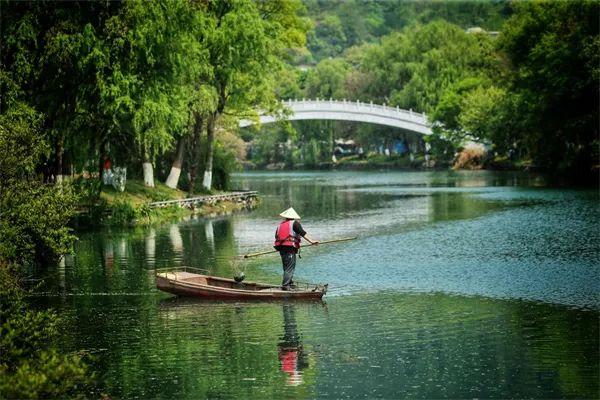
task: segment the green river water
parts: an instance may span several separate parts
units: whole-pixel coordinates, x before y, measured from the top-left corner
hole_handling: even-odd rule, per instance
[[[66,257],[60,265],[38,275],[46,280],[35,300],[52,306],[67,318],[65,341],[61,345],[68,351],[83,349],[91,358],[95,384],[90,397],[105,393],[114,398],[552,398],[599,398],[600,231],[598,190],[543,188],[541,179],[521,174],[481,172],[340,172],[246,173],[235,176],[235,188],[259,190],[262,201],[257,209],[225,217],[191,219],[155,227],[80,233],[75,255]],[[300,213],[305,230],[320,240],[357,235],[355,242],[306,248],[296,268],[296,280],[329,283],[330,289],[323,302],[209,302],[176,298],[158,291],[154,283],[154,269],[180,266],[199,267],[230,278],[234,270],[243,269],[249,279],[278,283],[281,278],[281,265],[277,254],[256,258],[244,264],[230,261],[231,256],[270,248],[279,213],[291,205]]]

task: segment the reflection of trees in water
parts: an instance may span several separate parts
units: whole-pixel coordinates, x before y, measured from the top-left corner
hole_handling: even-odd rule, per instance
[[[310,342],[318,341],[321,349],[328,352],[328,356],[319,357],[319,373],[317,393],[326,393],[333,387],[337,388],[336,397],[425,398],[464,398],[477,392],[477,397],[500,398],[558,398],[563,397],[598,398],[598,312],[517,300],[502,300],[441,294],[383,294],[379,293],[337,297],[334,303],[336,320],[317,333],[310,330]],[[375,363],[382,377],[365,376],[365,370]],[[406,382],[406,385],[380,384],[388,379],[392,382]],[[356,327],[378,327],[365,333]],[[340,342],[339,337],[343,334],[348,342]],[[352,384],[360,379],[361,385]]]
[[[591,398],[599,398],[600,388],[597,384],[599,373],[600,359],[598,351],[589,351],[599,348],[600,341],[598,333],[598,311],[568,309],[560,306],[548,307],[543,305],[524,302],[514,302],[513,313],[514,317],[508,325],[511,329],[518,331],[526,330],[527,334],[521,334],[525,356],[531,359],[534,364],[540,366],[537,379],[550,381],[560,389],[561,396],[568,397]]]
[[[284,334],[280,339],[278,346],[278,354],[282,371],[289,375],[287,383],[289,385],[296,386],[302,384],[302,370],[309,366],[301,341],[301,336],[298,332],[295,314],[294,304],[287,303],[283,303],[282,307],[284,320]]]
[[[181,255],[183,252],[183,239],[180,232],[178,224],[172,224],[169,228],[169,236],[172,247],[173,252],[178,255]]]
[[[153,315],[157,315],[159,320],[153,333],[137,339],[126,336],[127,341],[135,341],[136,356],[156,361],[152,363],[152,376],[162,379],[175,374],[182,377],[177,385],[169,387],[169,381],[153,392],[153,397],[182,397],[205,398],[223,397],[244,398],[284,398],[290,396],[300,398],[315,398],[314,388],[316,372],[309,364],[304,353],[301,333],[297,328],[297,318],[303,323],[314,305],[301,302],[291,305],[291,309],[282,309],[282,304],[277,302],[234,302],[202,301],[190,298],[171,298],[161,300],[158,311],[150,307],[140,311],[148,314],[151,324]],[[128,369],[127,373],[134,376],[125,383],[128,387],[122,392],[127,394],[140,393],[140,386],[151,384],[147,379],[148,365],[136,370]],[[290,375],[283,370],[280,356],[289,356],[285,366],[291,365]],[[286,386],[285,381],[294,386]],[[277,356],[272,353],[278,349]]]
[[[432,221],[440,221],[476,218],[486,213],[506,206],[506,203],[494,202],[480,198],[469,192],[440,192],[434,193],[431,197],[431,214],[430,216]]]
[[[155,266],[156,246],[156,234],[155,229],[149,228],[145,237],[145,250],[146,262],[148,266],[152,268]]]
[[[261,206],[253,211],[253,215],[265,218],[274,218],[274,210],[281,211],[292,205],[304,218],[333,218],[338,217],[340,213],[356,212],[366,209],[372,209],[381,203],[379,197],[362,194],[358,196],[352,192],[339,190],[344,187],[329,184],[325,181],[321,182],[319,176],[315,176],[314,179],[306,180],[288,180],[284,179],[276,181],[251,181],[251,187],[263,195],[261,199]],[[314,204],[319,204],[318,208],[314,208]]]
[[[208,270],[213,274],[226,276],[231,274],[231,268],[228,262],[229,257],[237,254],[238,252],[234,234],[234,223],[229,217],[214,219],[194,219],[182,224],[178,224],[181,233],[183,250],[181,254],[182,265]]]

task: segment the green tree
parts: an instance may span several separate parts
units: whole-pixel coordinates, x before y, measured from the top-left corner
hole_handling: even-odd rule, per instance
[[[332,98],[338,100],[345,98],[345,87],[346,74],[349,67],[345,60],[339,59],[322,60],[314,69],[308,71],[305,83],[305,92],[307,97],[313,99],[317,98],[324,99],[328,99]]]
[[[329,58],[338,57],[351,47],[366,43],[376,42],[378,38],[420,24],[425,24],[442,19],[463,29],[478,27],[493,31],[499,30],[503,22],[511,13],[511,3],[507,1],[480,1],[464,0],[448,1],[440,0],[418,1],[384,1],[362,0],[328,1],[305,1],[308,14],[314,22],[314,27],[308,34],[308,46],[316,62]]]
[[[325,54],[339,55],[347,45],[347,39],[345,35],[341,20],[337,15],[328,15],[323,20],[318,22],[314,30],[309,37],[309,49],[315,56],[318,59],[324,58]]]
[[[36,172],[43,159],[48,156],[50,149],[41,132],[43,121],[40,114],[20,102],[9,106],[7,110],[0,115],[0,159],[0,259],[8,263],[28,266],[36,262],[51,262],[59,255],[69,251],[74,238],[66,224],[74,211],[75,197],[69,187],[43,185]]]
[[[43,121],[40,115],[23,103],[13,101],[4,103],[5,107],[0,115],[0,205],[0,355],[0,398],[45,398],[72,397],[80,393],[88,379],[86,375],[86,367],[79,356],[59,354],[54,345],[59,336],[59,330],[62,323],[54,313],[47,311],[35,311],[28,309],[20,277],[26,269],[36,264],[43,265],[56,260],[58,256],[70,250],[74,237],[67,226],[68,219],[73,215],[75,199],[68,186],[44,185],[36,171],[43,159],[48,156],[50,149],[41,132]]]
[[[224,114],[235,115],[252,113],[254,109],[260,106],[265,109],[272,109],[276,102],[274,95],[274,73],[281,68],[286,49],[303,44],[306,25],[304,20],[297,15],[301,4],[294,0],[278,0],[266,2],[255,2],[247,0],[221,0],[208,3],[200,10],[207,15],[207,26],[206,35],[202,38],[209,53],[208,59],[212,72],[208,83],[213,87],[216,94],[216,106],[208,116],[206,125],[207,137],[207,146],[203,186],[207,191],[212,187],[213,151],[216,125]]]
[[[304,93],[300,85],[301,81],[305,79],[302,72],[286,64],[285,68],[281,69],[276,79],[278,83],[275,89],[276,97],[283,100],[294,99],[299,99],[303,97]]]
[[[429,112],[433,111],[445,90],[453,84],[469,76],[480,74],[482,70],[492,68],[495,64],[492,44],[488,36],[468,34],[458,27],[442,21],[438,21],[422,26],[418,26],[383,38],[381,46],[373,47],[365,57],[360,69],[372,75],[372,86],[368,88],[369,97],[375,101],[395,105],[407,109]]]
[[[600,4],[595,1],[538,1],[517,3],[515,13],[505,24],[500,39],[500,49],[507,55],[512,71],[508,87],[514,105],[511,118],[520,121],[519,142],[537,165],[576,178],[590,175],[592,165],[598,162],[599,115],[598,111],[600,79],[600,45],[598,16],[600,12]]]
[[[0,62],[6,77],[18,87],[17,97],[34,107],[45,115],[43,133],[52,150],[46,175],[54,175],[57,181],[62,181],[64,153],[68,153],[70,160],[76,159],[76,153],[85,153],[91,137],[87,135],[92,130],[86,127],[90,121],[89,114],[81,111],[87,95],[87,83],[96,75],[86,67],[90,62],[85,58],[96,52],[95,43],[90,43],[90,38],[119,7],[119,3],[76,2],[44,3],[3,1],[2,6],[2,16],[0,48]]]
[[[117,129],[132,133],[138,146],[143,163],[144,181],[147,186],[154,186],[152,162],[152,154],[160,155],[172,146],[174,134],[183,130],[188,122],[189,110],[189,101],[199,74],[202,57],[201,48],[196,40],[195,32],[197,20],[190,6],[187,2],[165,0],[148,3],[136,0],[126,1],[118,16],[112,18],[107,24],[107,35],[113,68],[107,80],[110,90],[106,91],[106,101],[118,123]]]
[[[502,111],[503,101],[507,94],[505,90],[494,86],[488,87],[479,87],[468,93],[463,101],[462,110],[458,117],[458,121],[464,131],[468,133],[469,137],[476,141],[490,141],[492,138],[492,133],[502,129],[507,129],[510,127],[504,124]]]
[[[25,299],[25,291],[21,289],[21,283],[16,277],[19,273],[0,260],[0,352],[2,356],[0,360],[0,395],[4,398],[25,398],[29,399],[48,398],[83,397],[84,385],[90,381],[86,364],[77,354],[60,354],[55,346],[60,336],[60,328],[63,322],[56,314],[50,311],[37,311],[28,309]]]
[[[478,77],[468,77],[452,85],[445,91],[431,116],[436,122],[433,129],[436,135],[458,147],[464,145],[466,141],[481,141],[492,142],[499,137],[495,134],[498,130],[510,130],[512,125],[511,121],[507,121],[505,117],[507,94],[505,90],[494,85],[490,78]]]

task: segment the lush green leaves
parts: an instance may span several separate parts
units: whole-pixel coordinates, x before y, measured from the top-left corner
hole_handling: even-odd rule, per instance
[[[297,73],[299,86],[302,92],[292,91],[297,98],[326,98],[371,101],[378,104],[396,105],[401,108],[434,114],[435,119],[443,123],[444,137],[458,143],[469,136],[459,119],[465,96],[472,90],[478,87],[488,88],[492,81],[490,76],[501,76],[500,58],[495,51],[492,39],[487,34],[470,34],[458,27],[443,21],[438,21],[423,25],[417,25],[383,37],[380,43],[352,48],[341,58],[323,60],[313,68],[303,73]],[[321,147],[319,151],[311,153],[320,161],[330,161],[333,147],[333,130],[338,136],[349,136],[365,146],[380,146],[385,143],[404,139],[404,133],[390,128],[327,121],[323,122],[306,122],[294,124],[299,133],[293,140],[301,146]],[[262,139],[257,154],[271,154],[263,150],[268,141]],[[281,87],[291,87],[288,82],[284,81]],[[274,153],[264,158],[275,160]]]
[[[48,155],[49,149],[44,137],[40,130],[42,116],[23,103],[15,103],[4,113],[0,114],[0,155],[0,187],[5,187],[14,181],[31,177],[42,159]]]
[[[504,1],[448,1],[440,0],[418,1],[383,1],[361,0],[327,1],[305,0],[309,15],[315,21],[314,28],[308,33],[308,48],[312,51],[313,60],[319,61],[332,57],[338,57],[348,48],[366,43],[374,42],[381,37],[417,24],[425,24],[441,19],[465,29],[478,26],[488,30],[498,30],[506,16],[510,12],[509,3]]]
[[[314,98],[327,99],[341,99],[346,98],[346,90],[345,86],[346,77],[348,73],[349,67],[345,60],[341,59],[322,60],[314,69],[308,71],[305,82],[305,94],[307,98],[316,99]]]
[[[0,396],[4,398],[37,398],[75,396],[77,385],[85,382],[85,368],[79,357],[59,354],[51,345],[58,336],[59,319],[52,312],[28,311],[18,277],[22,275],[23,269],[37,262],[41,264],[54,261],[60,255],[68,252],[74,239],[66,223],[73,213],[75,199],[69,187],[44,185],[37,176],[36,169],[48,153],[48,147],[40,132],[41,116],[28,107],[20,103],[16,103],[0,115],[0,205],[0,355]]]
[[[135,135],[136,141],[145,152],[153,149],[156,154],[160,154],[171,146],[174,133],[181,131],[188,122],[190,97],[202,69],[203,52],[195,38],[201,28],[200,22],[186,2],[165,0],[160,2],[127,1],[118,15],[107,21],[107,42],[113,67],[105,78],[107,87],[101,92],[105,97],[102,102],[109,108],[109,112],[118,123],[116,129],[130,131]]]
[[[302,45],[304,39],[305,21],[297,15],[301,3],[294,0],[277,0],[265,2],[257,2],[249,0],[220,0],[209,3],[200,10],[207,15],[207,28],[202,41],[207,50],[211,73],[206,80],[217,95],[217,107],[208,113],[207,130],[207,147],[203,188],[210,190],[212,183],[214,131],[216,122],[225,125],[221,117],[225,114],[231,116],[251,116],[261,110],[274,111],[281,107],[275,96],[275,79],[284,65],[282,61],[289,47]]]
[[[436,138],[428,141],[441,144],[440,140],[446,140],[459,147],[467,141],[476,140],[484,142],[501,155],[516,154],[547,170],[581,176],[588,174],[598,159],[598,88],[600,84],[600,40],[598,32],[600,6],[594,1],[536,1],[494,5],[497,18],[488,19],[489,4],[470,2],[413,4],[412,11],[405,14],[401,23],[409,27],[382,37],[379,43],[350,48],[340,58],[323,60],[312,69],[297,74],[299,90],[290,91],[297,97],[343,98],[389,104],[427,113],[435,123]],[[321,11],[308,45],[321,54],[314,46],[329,36],[330,52],[336,53],[339,39],[349,34],[344,20],[338,17],[348,2],[308,3],[309,12]],[[337,134],[360,140],[362,144],[379,145],[388,139],[401,137],[402,133],[387,129],[363,126],[348,127],[343,123],[338,123]],[[499,39],[479,31],[465,32],[471,21],[496,21],[487,27],[499,28],[499,21],[514,11],[513,16],[504,24]],[[296,140],[300,146],[313,138],[321,140],[311,123],[293,124],[299,132]],[[437,20],[423,25],[415,24],[418,20],[425,21],[440,12],[447,21]],[[363,11],[370,7],[369,2],[350,2]],[[373,6],[364,16],[378,15],[377,4]],[[386,26],[378,24],[376,17],[372,26]],[[446,22],[457,21],[462,27]]]
[[[598,70],[600,63],[598,15],[600,11],[600,3],[593,1],[565,2],[538,1],[517,4],[515,15],[507,22],[500,39],[500,48],[507,53],[513,71],[508,87],[516,105],[512,117],[523,122],[518,134],[520,143],[536,163],[547,168],[564,172],[577,171],[577,175],[589,174],[591,165],[597,162],[598,134],[598,89],[600,85]]]
[[[0,260],[26,265],[34,261],[53,259],[59,255],[69,251],[73,238],[66,224],[72,215],[75,198],[69,187],[62,187],[43,185],[36,177],[36,168],[47,154],[48,148],[39,130],[40,116],[24,105],[19,105],[0,115],[0,154],[4,154],[0,159]]]
[[[90,379],[86,375],[87,369],[78,355],[64,355],[57,352],[55,342],[60,336],[59,329],[63,322],[53,312],[28,310],[25,301],[25,293],[20,287],[20,282],[16,277],[19,273],[13,270],[5,262],[0,262],[0,355],[0,397],[5,398],[26,398],[30,399],[47,398],[78,397],[82,394],[83,386]]]
[[[504,99],[507,95],[506,91],[495,86],[485,87],[480,86],[466,94],[463,100],[462,110],[458,117],[459,123],[463,130],[468,132],[470,138],[476,141],[487,141],[489,133],[507,128],[502,124],[502,111],[498,108],[502,107]]]

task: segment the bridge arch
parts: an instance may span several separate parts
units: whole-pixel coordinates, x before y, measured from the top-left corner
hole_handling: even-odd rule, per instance
[[[425,135],[431,135],[431,126],[425,114],[423,114],[384,105],[379,105],[357,101],[319,100],[306,100],[294,100],[282,101],[283,105],[291,111],[290,115],[285,118],[291,120],[332,120],[364,122],[394,127]],[[263,115],[259,117],[261,124],[276,122],[278,117]],[[252,120],[240,120],[239,127],[245,127],[254,124]]]

